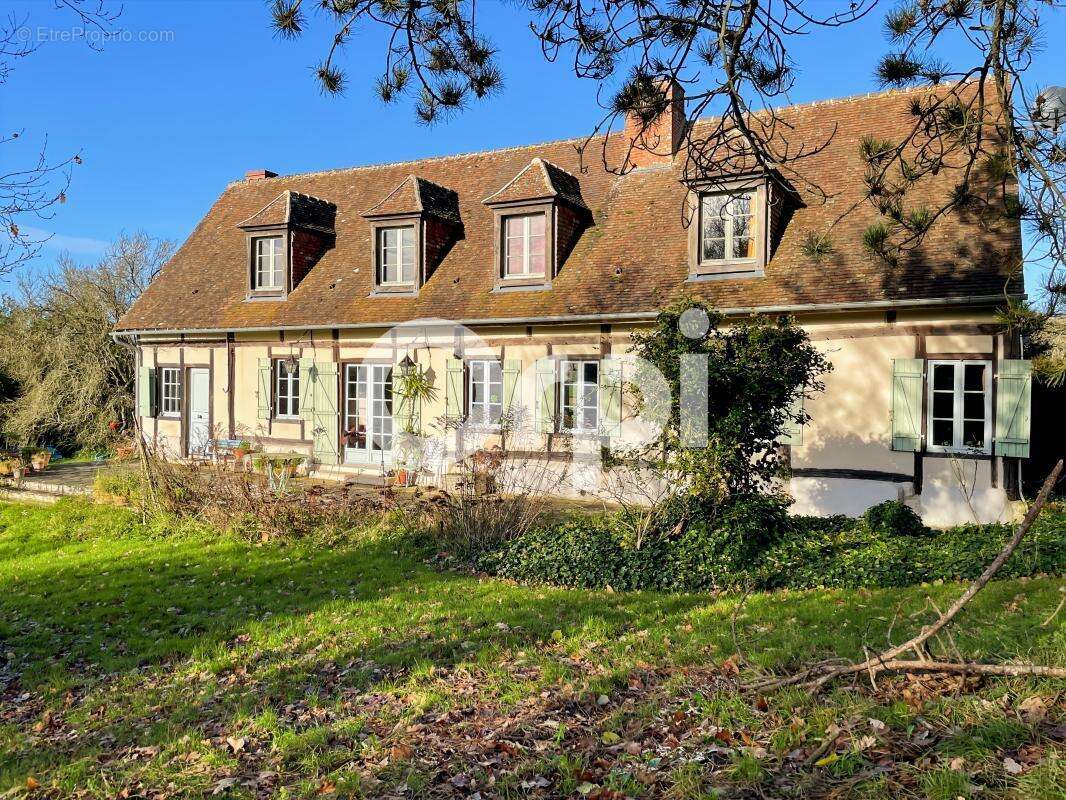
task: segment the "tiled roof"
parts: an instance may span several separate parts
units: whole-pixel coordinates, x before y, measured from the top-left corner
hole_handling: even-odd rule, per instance
[[[456,192],[412,174],[405,177],[403,181],[384,198],[364,213],[364,217],[378,217],[420,213],[425,213],[453,223],[460,223],[458,196]]]
[[[287,189],[257,212],[238,224],[240,228],[289,225],[332,232],[336,210],[336,206],[331,202]]]
[[[763,277],[689,282],[682,152],[671,164],[642,168],[621,176],[603,166],[622,161],[627,147],[620,134],[591,142],[580,156],[581,139],[416,161],[231,183],[118,326],[122,329],[234,329],[282,326],[333,326],[386,323],[432,317],[465,321],[647,313],[684,294],[703,297],[721,309],[943,299],[1002,295],[1005,286],[1020,292],[1020,279],[1008,278],[1021,251],[1019,224],[1002,221],[993,230],[973,214],[958,213],[937,220],[920,247],[892,267],[862,249],[862,233],[879,215],[864,199],[863,165],[858,146],[863,135],[898,138],[913,124],[907,108],[914,92],[892,92],[782,109],[779,114],[812,149],[797,169],[825,192],[827,200],[805,195],[788,217]],[[371,223],[362,215],[412,175],[455,192],[464,232],[416,296],[372,297]],[[524,185],[543,191],[547,185],[570,200],[576,188],[558,177],[570,174],[592,218],[547,290],[494,293],[493,210],[482,201],[514,190],[522,174]],[[335,203],[335,242],[283,302],[246,301],[247,235],[239,226],[286,191]],[[913,203],[933,203],[947,196],[959,178],[947,168],[913,189]],[[832,225],[833,252],[819,263],[803,254],[803,242],[809,231],[824,232]],[[542,168],[530,169],[533,158],[542,158]]]
[[[540,157],[536,157],[510,181],[483,201],[489,205],[549,198],[557,198],[568,202],[580,208],[586,208],[581,192],[579,179],[572,174]]]

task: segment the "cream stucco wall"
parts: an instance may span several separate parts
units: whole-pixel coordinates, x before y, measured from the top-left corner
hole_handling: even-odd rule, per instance
[[[991,314],[970,311],[900,313],[895,324],[886,324],[884,313],[819,315],[800,319],[813,341],[834,367],[824,378],[825,391],[806,403],[812,420],[803,431],[803,444],[791,447],[791,461],[796,474],[789,482],[797,513],[858,513],[884,499],[904,499],[934,524],[1007,518],[1013,511],[1001,486],[994,486],[994,461],[922,457],[922,493],[914,494],[915,455],[890,450],[892,359],[916,357],[917,332],[926,331],[924,346],[927,354],[990,354],[995,344],[991,335],[973,332],[974,323],[992,323]],[[446,362],[460,349],[466,358],[478,356],[521,361],[523,368],[517,402],[531,429],[536,401],[535,364],[539,358],[566,356],[597,357],[606,350],[624,360],[631,349],[630,335],[640,324],[615,325],[608,332],[597,325],[510,325],[464,331],[459,338],[451,324],[411,326],[397,332],[385,329],[296,331],[234,334],[231,342],[142,339],[142,365],[212,366],[212,419],[217,437],[257,439],[266,449],[311,451],[311,423],[260,419],[257,405],[259,359],[293,356],[331,362],[381,361],[395,363],[408,353],[430,373],[438,392],[421,410],[424,433],[445,437],[450,451],[458,444],[455,433],[443,431],[439,423],[446,410]],[[144,419],[145,433],[170,453],[181,453],[182,420]],[[530,429],[509,438],[508,450],[544,451],[549,438]],[[549,467],[561,494],[573,493],[570,465],[561,461]],[[463,443],[466,451],[500,442],[497,434],[466,430]],[[321,475],[333,478],[355,473],[380,475],[380,467],[323,466]],[[628,401],[623,418],[631,419],[635,411]],[[233,386],[229,385],[231,359]]]

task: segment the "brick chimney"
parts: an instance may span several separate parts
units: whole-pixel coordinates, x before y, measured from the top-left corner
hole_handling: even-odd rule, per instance
[[[259,180],[277,177],[277,173],[264,169],[257,170],[250,170],[246,172],[245,179],[250,181],[253,180]]]
[[[626,163],[628,168],[638,168],[653,165],[671,163],[680,146],[685,127],[686,117],[684,105],[685,92],[683,88],[676,80],[668,79],[662,83],[668,105],[658,117],[645,125],[637,116],[631,114],[627,117],[624,131],[626,140],[632,144]]]

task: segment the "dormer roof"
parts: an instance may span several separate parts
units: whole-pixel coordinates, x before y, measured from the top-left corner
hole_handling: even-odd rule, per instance
[[[423,214],[431,215],[443,220],[457,224],[461,222],[458,196],[456,192],[415,175],[411,174],[379,202],[365,212],[362,216],[369,218]]]
[[[573,174],[540,157],[536,157],[506,184],[483,201],[486,205],[492,205],[535,200],[556,199],[564,201],[578,208],[586,209],[587,207],[581,195],[580,182]]]
[[[331,202],[289,190],[285,190],[268,204],[236,226],[243,229],[287,226],[304,228],[329,233],[334,233],[336,206]]]

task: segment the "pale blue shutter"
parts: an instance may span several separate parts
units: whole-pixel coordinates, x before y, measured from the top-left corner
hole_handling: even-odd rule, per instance
[[[138,369],[138,414],[142,417],[157,417],[157,377],[156,368],[143,366]]]
[[[314,402],[314,379],[313,375],[315,362],[312,358],[299,358],[299,412],[301,417],[306,420],[311,421],[313,416]]]
[[[312,371],[313,397],[313,409],[311,413],[314,458],[321,464],[339,464],[339,415],[337,407],[338,385],[338,365],[331,362],[316,362]]]
[[[504,362],[502,370],[503,386],[503,413],[508,421],[512,422],[518,410],[519,396],[519,388],[522,365],[521,360],[509,359]]]
[[[783,434],[777,439],[778,443],[783,445],[798,446],[803,445],[803,425],[795,420],[803,414],[805,399],[801,390],[794,397],[790,403],[787,411],[788,415],[783,424]]]
[[[537,422],[538,432],[552,434],[555,430],[556,408],[556,366],[554,362],[549,360],[538,360],[536,367],[537,395]]]
[[[258,420],[270,420],[272,404],[272,378],[271,359],[261,357],[258,361],[258,387],[257,402]]]
[[[622,363],[619,359],[608,359],[601,360],[599,370],[599,405],[600,431],[602,435],[610,437],[619,435],[621,428],[623,394]]]
[[[461,359],[449,358],[446,363],[446,417],[453,422],[461,420],[464,415],[463,403],[464,393],[464,366]]]
[[[998,361],[996,405],[995,455],[1024,458],[1029,457],[1030,447],[1032,366],[1030,360],[1010,360]]]
[[[922,406],[924,366],[925,362],[921,359],[893,359],[891,421],[892,449],[898,451],[919,452],[922,447]]]

